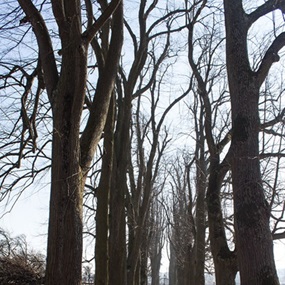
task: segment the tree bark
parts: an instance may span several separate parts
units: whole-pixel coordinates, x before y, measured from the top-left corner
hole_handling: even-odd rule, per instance
[[[109,202],[113,164],[113,157],[114,139],[113,135],[114,125],[114,116],[115,100],[116,99],[112,98],[110,104],[108,117],[106,123],[104,130],[104,154],[102,164],[102,170],[97,195],[96,231],[95,258],[95,285],[109,285]]]
[[[85,90],[87,67],[87,58],[86,47],[83,43],[81,37],[77,30],[70,28],[70,37],[63,37],[62,42],[63,51],[62,58],[62,67],[57,87],[53,92],[53,100],[52,104],[53,120],[52,164],[50,208],[47,255],[46,284],[81,284],[82,237],[82,198],[85,180],[80,167],[80,138],[79,134],[81,114],[85,95]]]
[[[177,285],[177,274],[176,263],[177,265],[175,250],[172,244],[170,242],[170,252],[169,269],[169,285]]]
[[[111,284],[125,285],[127,276],[126,255],[126,225],[125,202],[125,195],[127,191],[127,166],[128,162],[127,155],[130,145],[129,131],[130,127],[131,105],[131,96],[123,98],[121,93],[118,100],[117,128],[115,134],[114,151],[114,162],[113,164],[114,168],[113,172],[110,205],[110,270],[109,279]]]
[[[206,200],[205,202],[206,191],[207,164],[206,159],[204,145],[205,147],[205,138],[203,132],[202,120],[200,120],[200,133],[196,135],[199,139],[197,142],[198,152],[199,152],[196,163],[196,177],[197,181],[196,186],[197,195],[196,206],[196,213],[195,226],[196,230],[195,235],[195,244],[193,250],[194,267],[193,269],[194,285],[205,285],[205,266],[206,236]]]
[[[275,285],[279,284],[274,262],[272,237],[270,232],[269,223],[270,210],[264,195],[261,176],[259,160],[259,144],[258,140],[259,124],[259,116],[258,107],[260,82],[258,76],[251,70],[248,58],[247,49],[247,34],[249,27],[246,14],[244,13],[241,0],[232,1],[228,0],[224,0],[226,32],[226,51],[227,67],[232,109],[233,132],[231,149],[232,153],[231,165],[233,182],[234,204],[236,244],[241,281],[241,285],[258,285],[262,284]]]
[[[122,43],[122,7],[121,0],[113,0],[104,13],[83,33],[81,19],[81,1],[77,0],[67,1],[51,1],[54,18],[58,26],[61,45],[61,53],[62,57],[60,73],[58,72],[53,50],[51,36],[40,13],[34,5],[31,0],[18,0],[30,23],[36,36],[39,49],[39,54],[44,77],[45,85],[52,109],[53,125],[52,158],[50,210],[48,237],[46,275],[45,284],[50,285],[65,285],[81,284],[82,242],[82,202],[85,180],[104,127],[116,76]],[[99,77],[96,92],[86,127],[80,139],[80,130],[81,118],[85,97],[85,92],[87,77],[87,64],[88,46],[95,34],[99,30],[116,8],[118,12],[113,16],[113,31],[110,42],[110,51],[106,57],[106,63]]]
[[[153,231],[153,235],[151,243],[152,243],[152,246],[150,254],[151,272],[151,285],[159,285],[160,283],[160,272],[162,253],[161,235],[159,232],[162,230],[154,226]],[[155,226],[159,227],[159,223]]]
[[[140,259],[141,257],[140,266],[140,285],[148,285],[148,252],[147,254],[148,246],[148,239],[147,239],[143,242],[141,254]]]
[[[209,233],[211,249],[212,252],[215,270],[215,277],[217,285],[235,285],[235,280],[236,274],[238,270],[237,263],[236,252],[229,249],[225,232],[224,225],[223,216],[220,198],[221,188],[222,183],[225,175],[227,171],[224,170],[222,164],[219,163],[219,155],[215,155],[217,156],[211,157],[210,164],[210,173],[207,192],[208,219],[209,227]]]

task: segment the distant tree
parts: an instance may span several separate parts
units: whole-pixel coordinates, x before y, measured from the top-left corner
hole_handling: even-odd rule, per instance
[[[176,20],[183,14],[185,10],[168,9],[167,3],[156,1],[143,1],[129,5],[133,11],[125,16],[126,40],[126,46],[122,58],[116,83],[115,114],[115,122],[113,134],[109,133],[109,145],[112,138],[113,142],[113,161],[108,165],[111,176],[110,199],[109,272],[110,284],[125,284],[126,275],[128,284],[138,284],[145,267],[147,249],[143,235],[149,231],[145,227],[148,218],[150,205],[163,153],[169,141],[167,132],[164,128],[164,123],[166,116],[174,105],[186,95],[183,94],[174,100],[159,116],[158,112],[162,99],[162,90],[164,90],[165,77],[169,76],[168,73],[176,58],[176,47],[171,47],[171,43],[175,33],[184,27],[177,25]],[[102,159],[107,159],[111,152],[109,147],[109,154],[104,155]],[[139,33],[135,32],[139,28]]]
[[[87,281],[85,282],[90,282],[92,281],[92,277],[91,274],[92,274],[91,270],[91,266],[87,265],[88,266],[84,266],[83,271],[83,280]]]
[[[43,255],[39,253],[34,252],[30,249],[29,249],[26,241],[25,236],[11,237],[7,232],[0,228],[0,284],[37,285],[43,284],[44,280],[45,272],[45,259]]]
[[[230,169],[229,158],[229,152],[224,150],[231,140],[230,119],[230,112],[224,110],[229,109],[229,96],[226,90],[227,86],[224,76],[226,75],[223,57],[220,51],[224,40],[224,35],[220,32],[222,24],[220,19],[213,17],[215,10],[215,6],[208,10],[206,3],[208,1],[203,1],[203,4],[194,16],[189,14],[187,19],[188,23],[188,59],[195,79],[196,95],[199,99],[200,103],[201,116],[196,122],[203,122],[202,127],[196,128],[197,138],[197,145],[204,145],[206,142],[204,153],[204,161],[200,158],[200,164],[204,165],[204,176],[208,176],[204,182],[207,186],[207,195],[206,195],[208,218],[210,244],[215,270],[215,279],[217,285],[226,284],[231,285],[235,284],[235,277],[238,270],[235,250],[230,250],[225,227],[225,218],[223,214],[222,201],[222,188],[225,177]],[[206,28],[200,26],[200,19],[203,18],[203,22],[207,23]],[[197,108],[193,103],[191,106],[193,114]],[[221,86],[218,90],[213,88],[217,85]],[[215,13],[220,13],[217,9]],[[224,159],[220,158],[224,155]]]
[[[193,265],[194,263],[194,254],[193,252],[195,240],[195,225],[193,211],[193,204],[192,193],[187,182],[187,169],[180,160],[176,160],[170,169],[171,181],[170,180],[171,188],[171,204],[170,208],[171,216],[169,233],[170,251],[170,258],[169,279],[171,280],[171,284],[176,285],[180,284],[183,285],[189,284],[194,271]]]
[[[160,285],[160,272],[162,257],[162,251],[165,244],[165,227],[166,221],[163,207],[159,199],[161,195],[157,195],[160,193],[155,193],[157,194],[152,200],[150,209],[150,213],[147,224],[147,228],[149,232],[149,245],[148,249],[150,262],[151,278],[151,285]]]

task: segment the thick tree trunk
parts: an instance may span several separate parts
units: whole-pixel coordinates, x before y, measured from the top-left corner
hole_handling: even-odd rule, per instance
[[[263,190],[259,162],[259,151],[258,134],[259,130],[258,103],[256,99],[259,93],[252,90],[243,90],[243,95],[240,94],[238,100],[233,94],[232,98],[233,109],[233,136],[232,147],[233,151],[232,170],[235,216],[235,223],[236,241],[241,279],[241,284],[271,284],[279,284],[276,274],[273,252],[273,244],[269,224],[270,210],[265,198]],[[243,89],[249,89],[245,85]]]
[[[77,0],[69,1],[51,1],[52,10],[58,29],[61,45],[61,53],[62,57],[59,76],[52,46],[52,40],[43,18],[31,0],[17,0],[26,14],[28,21],[31,25],[36,36],[39,49],[40,62],[43,70],[45,85],[52,108],[53,122],[52,165],[50,212],[47,254],[46,279],[45,284],[50,285],[65,285],[81,284],[82,240],[82,202],[85,180],[104,127],[110,100],[114,85],[123,39],[123,17],[122,0],[112,1],[96,23],[92,24],[93,15],[87,13],[90,17],[87,30],[82,34],[81,11],[81,1]],[[117,8],[113,18],[112,35],[110,41],[110,49],[106,56],[105,66],[101,68],[94,98],[86,126],[80,139],[80,132],[81,116],[84,103],[87,74],[87,63],[88,45],[97,32]]]
[[[269,224],[270,211],[264,195],[259,165],[258,150],[258,130],[259,126],[258,111],[258,103],[256,99],[259,93],[252,90],[243,90],[249,96],[239,96],[239,100],[232,95],[232,102],[235,106],[233,113],[233,138],[232,147],[233,151],[232,170],[234,197],[235,219],[236,245],[237,245],[239,266],[242,284],[271,284],[279,284],[276,275],[273,252],[273,244]]]
[[[74,137],[70,140],[70,144],[62,140],[59,134],[55,130],[53,142],[53,157],[52,182],[50,204],[49,230],[48,241],[46,279],[45,284],[50,285],[58,284],[62,285],[81,284],[82,238],[82,195],[84,187],[84,181],[79,166],[78,157],[78,141],[74,143]]]
[[[248,60],[247,47],[247,36],[248,28],[245,14],[243,11],[241,0],[236,1],[224,0],[226,25],[226,47],[227,64],[232,110],[233,133],[231,149],[232,153],[232,176],[233,182],[234,204],[236,244],[238,255],[238,261],[242,285],[258,285],[262,284],[275,285],[279,284],[276,272],[273,253],[273,244],[269,226],[269,221],[270,211],[264,195],[260,170],[258,132],[259,134],[259,117],[258,106],[260,82],[252,71]]]
[[[81,172],[80,163],[80,137],[79,132],[81,115],[85,94],[85,90],[87,66],[87,61],[86,46],[83,45],[80,35],[77,33],[72,36],[73,40],[67,45],[68,39],[65,39],[63,46],[64,50],[62,58],[62,68],[57,88],[53,93],[53,102],[52,106],[53,116],[52,170],[51,185],[49,228],[47,255],[46,285],[52,285],[58,284],[63,285],[81,284],[82,239],[82,202],[85,179]]]
[[[187,261],[184,261],[183,264],[177,264],[177,285],[186,285],[190,284],[190,278],[189,271],[190,265],[191,263]]]

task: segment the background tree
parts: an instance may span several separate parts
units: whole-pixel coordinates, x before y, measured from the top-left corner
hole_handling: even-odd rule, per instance
[[[193,203],[191,190],[187,182],[187,172],[186,167],[182,167],[178,159],[178,163],[173,163],[171,170],[170,168],[171,174],[172,199],[172,203],[170,212],[172,213],[170,235],[169,240],[171,248],[171,256],[169,272],[170,276],[171,284],[175,285],[180,284],[189,284],[193,270],[191,267],[194,263],[193,261],[194,257],[193,250],[193,246],[195,242],[195,228],[193,212]]]
[[[207,181],[207,201],[210,245],[215,268],[215,276],[217,284],[235,284],[235,277],[238,270],[236,259],[236,252],[230,250],[225,228],[225,218],[223,214],[222,203],[222,190],[225,177],[230,168],[229,159],[231,155],[229,151],[224,152],[224,149],[231,139],[231,132],[229,124],[229,117],[230,113],[226,113],[225,110],[229,100],[226,88],[227,84],[221,78],[225,73],[223,58],[220,50],[223,43],[223,34],[220,32],[222,23],[212,16],[216,8],[214,5],[209,11],[206,5],[206,1],[204,1],[195,15],[188,15],[188,59],[195,78],[197,91],[201,101],[201,117],[204,122],[200,131],[200,139],[198,143],[202,144],[201,139],[202,137],[207,144],[207,149],[209,153],[209,166],[205,166],[209,173]],[[200,27],[200,17],[207,24],[207,28]],[[220,89],[213,89],[217,85],[221,85]],[[221,161],[222,156],[225,158]],[[201,28],[203,32],[201,35]]]
[[[156,196],[152,201],[150,211],[148,226],[150,234],[150,244],[148,248],[149,254],[150,263],[151,271],[151,285],[160,285],[160,270],[162,259],[162,251],[165,244],[165,225],[166,221],[163,207],[159,198],[160,195],[156,195]]]
[[[160,119],[157,119],[157,111],[161,98],[160,93],[167,73],[174,60],[175,53],[170,47],[173,34],[182,29],[175,21],[185,11],[167,9],[166,3],[161,5],[158,1],[147,2],[142,0],[139,4],[132,4],[135,8],[138,21],[139,33],[135,33],[136,27],[131,18],[126,17],[125,25],[127,31],[126,35],[131,41],[131,46],[126,48],[126,53],[123,57],[117,82],[116,115],[116,127],[114,131],[114,156],[112,177],[110,211],[111,216],[110,225],[110,272],[111,284],[120,282],[124,283],[125,274],[127,274],[128,284],[138,284],[140,277],[141,252],[148,252],[142,248],[145,226],[149,213],[149,208],[154,185],[157,178],[157,174],[162,155],[168,142],[167,134],[161,139],[161,133],[166,115],[171,109],[185,94],[175,99],[163,113]],[[142,115],[142,108],[150,108],[151,112],[147,115]],[[149,103],[142,99],[143,95],[149,97]],[[127,219],[127,237],[126,233],[125,214]],[[122,221],[118,224],[118,216]]]
[[[35,285],[44,283],[45,269],[45,263],[44,256],[29,249],[26,241],[25,236],[12,237],[6,232],[2,229],[0,229],[0,282],[3,284],[33,284]]]

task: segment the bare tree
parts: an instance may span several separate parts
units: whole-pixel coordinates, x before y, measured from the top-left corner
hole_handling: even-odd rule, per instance
[[[39,284],[43,284],[44,280],[45,272],[45,265],[44,256],[29,249],[26,241],[25,236],[12,237],[6,232],[2,229],[0,229],[0,280],[1,284],[32,284],[36,285]]]
[[[250,65],[247,47],[247,37],[249,29],[257,20],[276,9],[281,10],[284,14],[284,1],[268,1],[254,9],[249,13],[244,12],[243,1],[232,1],[224,0],[226,36],[226,53],[229,87],[231,98],[232,119],[233,125],[231,150],[233,154],[231,160],[231,166],[233,182],[236,245],[238,254],[238,262],[242,284],[279,284],[274,263],[272,238],[269,226],[270,208],[265,198],[260,169],[258,135],[260,126],[258,104],[260,95],[259,91],[273,63],[279,60],[278,52],[285,44],[285,33],[279,33],[266,51],[258,68],[254,71]]]
[[[156,196],[152,201],[150,210],[149,221],[147,225],[150,232],[150,243],[148,248],[151,268],[151,285],[160,285],[160,271],[162,255],[162,250],[165,244],[165,222],[166,220],[164,214],[164,210],[159,200],[159,196]]]
[[[163,125],[166,114],[170,111],[172,106],[182,98],[184,94],[172,102],[157,122],[156,113],[164,78],[172,61],[171,57],[176,55],[171,48],[172,34],[184,28],[177,25],[175,21],[185,10],[172,10],[167,8],[167,3],[161,5],[158,1],[140,1],[135,10],[138,20],[139,34],[135,33],[136,26],[128,21],[127,15],[125,22],[128,37],[131,41],[131,48],[132,53],[126,60],[126,65],[124,65],[125,56],[123,56],[117,83],[116,114],[116,127],[114,133],[114,155],[111,190],[110,215],[110,279],[110,283],[123,284],[126,273],[129,284],[137,284],[140,276],[141,249],[149,208],[154,183],[162,154],[168,142],[166,133],[164,138],[160,137],[163,130]],[[141,120],[142,108],[147,107],[152,110],[145,122]],[[128,237],[126,249],[126,234],[125,214],[127,214],[128,224]],[[143,103],[142,96],[149,96],[150,104]],[[137,110],[133,111],[133,106],[137,106]],[[131,63],[127,63],[131,57]],[[132,119],[132,112],[135,114]],[[150,150],[145,152],[145,148]],[[138,153],[133,156],[133,152]]]
[[[206,168],[209,175],[207,179],[207,202],[209,233],[211,248],[215,269],[216,284],[235,284],[235,278],[237,271],[236,252],[230,251],[225,228],[225,218],[223,214],[221,193],[222,191],[222,184],[226,175],[229,170],[229,153],[223,151],[225,147],[230,141],[231,137],[230,134],[229,119],[230,113],[223,112],[224,106],[228,103],[229,99],[225,88],[226,84],[221,77],[225,75],[225,67],[219,50],[223,42],[223,34],[221,34],[221,21],[212,16],[216,8],[218,13],[219,9],[213,6],[208,10],[205,0],[194,15],[189,14],[187,19],[188,23],[188,49],[189,47],[188,59],[196,81],[197,95],[200,99],[202,112],[203,128],[200,132],[200,138],[204,138],[207,143],[207,151],[210,157],[206,160],[210,163]],[[207,25],[206,32],[200,33],[205,29],[200,27],[200,21],[201,17]],[[222,86],[219,90],[212,88],[216,85]],[[225,158],[221,161],[222,154]],[[220,118],[222,123],[219,123]]]
[[[51,109],[53,127],[52,144],[51,192],[46,275],[46,284],[81,284],[82,234],[82,202],[85,180],[104,127],[115,81],[122,43],[123,18],[122,11],[122,1],[114,0],[110,2],[102,1],[102,14],[94,21],[93,5],[91,1],[85,1],[84,10],[80,0],[68,1],[52,1],[48,3],[42,1],[36,5],[31,0],[25,1],[19,0],[18,4],[26,15],[19,22],[24,25],[22,36],[18,41],[24,40],[29,31],[33,32],[37,48],[34,53],[38,53],[37,63],[31,78],[37,78],[39,92],[45,89]],[[95,80],[96,88],[91,96],[91,101],[86,95],[89,45],[98,63],[98,76]],[[29,137],[20,144],[20,159],[25,148],[31,141],[36,149],[34,141],[36,137],[33,122],[34,116],[26,118],[26,113],[23,108],[28,106],[24,103],[22,109],[23,131],[30,133]],[[29,77],[25,85],[23,100],[33,89]],[[87,107],[88,112],[84,130],[80,133],[83,110]],[[11,14],[19,11],[17,4],[13,2],[14,6],[7,4]],[[19,70],[14,63],[6,75],[12,77],[15,70]],[[60,58],[56,56],[54,46],[60,46],[59,53]],[[98,30],[102,40],[102,47],[99,43]],[[109,42],[107,50],[103,48],[106,44],[106,38]],[[52,13],[46,14],[44,8],[48,8]],[[23,52],[21,56],[28,58]],[[107,20],[112,16],[111,23]],[[54,30],[57,36],[53,38]],[[20,66],[20,70],[25,67]]]

